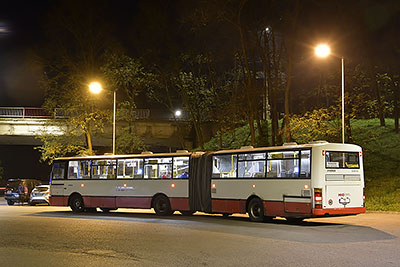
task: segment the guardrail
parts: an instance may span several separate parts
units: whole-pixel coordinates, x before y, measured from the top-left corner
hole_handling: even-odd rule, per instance
[[[55,109],[53,114],[51,115],[42,108],[26,107],[0,107],[0,118],[23,118],[21,119],[28,118],[67,118],[68,116],[64,110],[59,108]],[[150,118],[150,109],[136,109],[133,115],[136,119],[141,120],[145,120]]]
[[[28,107],[30,108],[24,107],[0,107],[0,117],[5,118],[49,118],[51,117],[44,109],[40,108],[34,108]]]

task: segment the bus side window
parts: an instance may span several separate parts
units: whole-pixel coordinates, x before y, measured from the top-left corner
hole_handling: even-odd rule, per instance
[[[300,173],[300,177],[304,177],[309,178],[310,176],[311,171],[310,170],[310,151],[308,150],[303,150],[305,151],[301,151],[301,165],[300,163],[301,168]]]
[[[267,178],[299,178],[299,151],[280,151],[278,152],[272,152],[268,153],[267,168]]]
[[[64,179],[65,169],[65,162],[54,162],[52,168],[51,179]]]
[[[167,179],[172,178],[172,159],[173,158],[170,157],[166,158],[149,158],[145,159],[144,168],[145,172],[144,173],[144,178],[146,179],[169,178]]]
[[[116,170],[117,168],[116,164],[116,160],[93,160],[92,163],[92,178],[95,179],[115,179]]]
[[[79,167],[78,178],[81,179],[89,179],[90,177],[90,160],[83,160],[79,161]]]
[[[235,154],[230,154],[228,155],[220,155],[214,156],[213,161],[214,161],[213,168],[213,172],[212,177],[215,178],[221,177],[222,178],[236,178],[237,166],[237,155]]]
[[[239,154],[238,163],[238,177],[243,178],[264,178],[265,174],[265,153],[251,153],[247,154]]]
[[[69,161],[68,168],[68,179],[77,179],[78,177],[78,168],[79,164],[78,161]]]
[[[173,173],[173,178],[188,178],[189,176],[189,157],[176,157],[173,159],[174,165],[173,163],[174,168]]]

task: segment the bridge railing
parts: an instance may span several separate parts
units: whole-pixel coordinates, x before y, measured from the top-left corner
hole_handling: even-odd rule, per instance
[[[51,117],[44,109],[40,108],[36,108],[28,107],[30,108],[22,107],[0,107],[0,117],[5,118],[49,118]]]
[[[48,114],[45,110],[41,108],[25,107],[0,107],[0,118],[50,118],[54,117],[59,119],[68,117],[67,113],[63,109],[57,108],[54,110],[54,114]],[[132,116],[139,120],[146,120],[150,118],[150,109],[137,109]]]

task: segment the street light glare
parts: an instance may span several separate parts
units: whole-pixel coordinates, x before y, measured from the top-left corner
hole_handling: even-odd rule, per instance
[[[176,110],[175,115],[176,117],[180,117],[182,114],[181,110]]]
[[[93,94],[98,94],[102,91],[102,87],[100,83],[98,82],[93,82],[89,84],[89,88],[90,92],[95,93]]]
[[[315,52],[316,56],[323,58],[328,57],[330,55],[331,51],[329,46],[325,44],[321,44],[319,45],[315,48]]]

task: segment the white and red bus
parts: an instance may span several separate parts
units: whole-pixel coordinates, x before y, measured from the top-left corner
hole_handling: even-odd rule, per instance
[[[322,142],[299,145],[292,143],[277,147],[265,147],[259,148],[245,147],[241,149],[212,152],[196,152],[178,151],[174,153],[123,155],[60,158],[53,161],[50,186],[50,204],[56,206],[70,206],[73,211],[92,211],[98,208],[107,211],[122,208],[136,208],[147,209],[154,208],[157,215],[168,215],[175,211],[179,211],[183,214],[191,214],[197,211],[209,213],[220,213],[226,215],[237,213],[247,213],[252,221],[261,221],[265,218],[278,216],[290,219],[300,219],[323,216],[334,216],[353,215],[365,212],[364,197],[364,178],[361,146],[350,144],[341,144]]]

